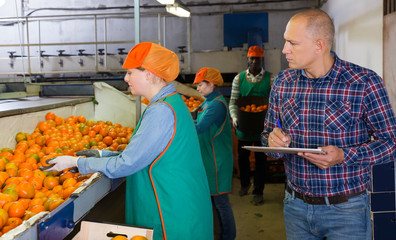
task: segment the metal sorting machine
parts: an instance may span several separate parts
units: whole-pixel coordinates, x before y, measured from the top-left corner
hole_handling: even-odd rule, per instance
[[[95,120],[111,121],[114,123],[119,123],[125,126],[132,127],[136,126],[136,99],[103,82],[95,82],[92,86],[88,86],[89,91],[93,92],[95,96],[57,96],[51,93],[47,96],[39,96],[16,99],[9,99],[0,101],[0,125],[3,126],[0,141],[0,148],[14,148],[16,143],[14,138],[16,133],[21,132],[32,133],[38,122],[43,121],[44,117],[47,112],[53,112],[58,116],[64,117],[84,115],[86,119]],[[124,178],[116,179],[110,179],[100,173],[95,173],[71,195],[69,199],[51,212],[42,212],[25,221],[19,226],[3,235],[0,239],[15,239],[22,240],[49,239],[53,240],[65,238],[83,218],[100,200],[120,186],[124,182]],[[177,82],[174,82],[177,91],[185,95],[194,96],[201,96],[196,90]],[[55,92],[57,91],[52,84],[51,89],[40,90],[43,92]],[[146,105],[142,104],[141,111],[143,112]],[[69,86],[73,92],[72,88],[76,86]],[[79,88],[87,86],[77,86]],[[64,92],[63,89],[58,92]]]

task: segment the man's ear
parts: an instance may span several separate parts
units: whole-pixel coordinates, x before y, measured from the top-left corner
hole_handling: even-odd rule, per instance
[[[315,41],[315,51],[317,52],[321,52],[325,50],[326,46],[326,42],[322,39],[319,39]]]

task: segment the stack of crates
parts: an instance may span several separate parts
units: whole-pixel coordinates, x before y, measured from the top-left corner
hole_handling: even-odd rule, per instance
[[[371,203],[371,209],[373,224],[373,236],[374,240],[396,239],[396,222],[395,189],[395,161],[386,164],[376,165],[372,167],[371,186],[371,193],[370,197]]]

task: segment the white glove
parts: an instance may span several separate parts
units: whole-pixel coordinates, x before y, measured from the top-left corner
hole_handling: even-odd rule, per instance
[[[76,167],[77,167],[77,161],[79,158],[80,157],[75,157],[64,155],[66,156],[61,156],[50,159],[49,159],[45,162],[48,164],[52,164],[51,166],[45,167],[44,167],[39,168],[43,171],[61,171],[65,169]]]
[[[93,149],[89,149],[87,150],[79,151],[75,154],[78,156],[94,157],[98,158],[102,157],[102,150]]]
[[[238,119],[237,118],[233,118],[233,125],[236,130],[238,127]]]

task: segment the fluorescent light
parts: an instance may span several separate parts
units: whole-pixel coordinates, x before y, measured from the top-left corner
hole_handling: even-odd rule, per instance
[[[175,0],[157,0],[158,3],[159,1],[159,3],[164,5],[173,4],[175,3]]]
[[[5,0],[0,0],[0,7],[4,5],[5,4]]]
[[[174,5],[167,5],[166,7],[166,11],[177,16],[182,17],[190,17],[190,13],[187,9],[182,7],[177,4],[172,4]]]

